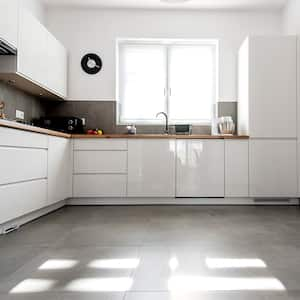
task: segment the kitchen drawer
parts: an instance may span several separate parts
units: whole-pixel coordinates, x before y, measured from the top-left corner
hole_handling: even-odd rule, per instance
[[[74,150],[127,150],[127,140],[125,139],[100,139],[102,138],[97,139],[93,138],[94,139],[75,139],[74,142]]]
[[[1,224],[21,216],[42,208],[46,206],[47,198],[47,180],[43,179],[43,180],[13,184],[8,185],[0,186],[0,222]]]
[[[118,174],[89,174],[85,175],[73,175],[73,197],[125,197],[126,195],[127,176]]]
[[[47,149],[48,147],[48,136],[46,135],[35,133],[14,129],[2,127],[0,127],[0,135],[1,137],[0,142],[0,146],[26,147],[31,148],[42,148]]]
[[[127,151],[74,151],[74,173],[127,173]]]
[[[27,181],[36,179],[47,178],[47,150],[43,149],[14,148],[4,147],[0,147],[0,164],[1,168],[0,177],[0,185],[4,184],[20,182],[21,181]]]

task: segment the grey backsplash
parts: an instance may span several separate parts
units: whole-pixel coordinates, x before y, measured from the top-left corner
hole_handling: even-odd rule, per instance
[[[126,126],[121,126],[116,124],[116,101],[74,101],[56,102],[50,101],[45,103],[46,116],[74,116],[86,119],[86,128],[100,128],[106,133],[122,133],[126,132]],[[220,102],[218,108],[219,112],[219,116],[231,116],[236,124],[237,121],[237,106],[236,102]],[[137,126],[137,133],[161,133],[163,130],[163,126],[140,126]],[[193,126],[193,133],[198,134],[210,134],[210,126]]]
[[[100,128],[106,133],[126,133],[126,126],[121,126],[116,124],[116,101],[57,101],[40,99],[17,89],[14,87],[3,82],[0,82],[0,102],[2,99],[5,103],[5,113],[7,118],[11,120],[15,120],[16,109],[24,111],[26,122],[30,122],[32,119],[39,118],[43,116],[74,116],[86,119],[86,128]],[[218,108],[219,112],[219,116],[232,116],[235,124],[237,120],[237,107],[236,102],[220,102]],[[163,132],[163,126],[148,126],[137,126],[138,133],[159,133]],[[210,134],[210,126],[193,126],[193,133],[198,134]]]
[[[20,110],[24,112],[25,121],[29,123],[32,119],[41,117],[41,116],[45,115],[45,109],[42,101],[36,97],[35,97],[15,88],[12,86],[3,82],[0,82],[0,101],[5,101],[5,107],[4,111],[7,119],[11,120],[15,120],[16,116],[16,109]]]

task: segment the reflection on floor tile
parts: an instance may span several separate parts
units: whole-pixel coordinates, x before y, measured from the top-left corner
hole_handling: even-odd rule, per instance
[[[192,300],[196,299],[207,300],[293,300],[300,299],[300,237],[298,229],[300,228],[300,211],[296,208],[284,207],[214,207],[139,206],[135,207],[76,207],[64,208],[37,220],[23,227],[18,231],[6,236],[0,236],[0,300],[28,299],[33,300],[77,300]]]

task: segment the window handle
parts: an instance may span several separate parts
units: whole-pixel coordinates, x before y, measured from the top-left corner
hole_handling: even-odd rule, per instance
[[[172,90],[173,89],[169,88],[169,96],[173,95],[172,94]]]

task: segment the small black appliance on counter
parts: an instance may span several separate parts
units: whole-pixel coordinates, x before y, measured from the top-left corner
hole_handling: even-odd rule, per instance
[[[33,120],[33,124],[36,126],[48,129],[67,133],[78,134],[84,133],[84,127],[83,120],[77,117],[42,117],[39,119]]]

